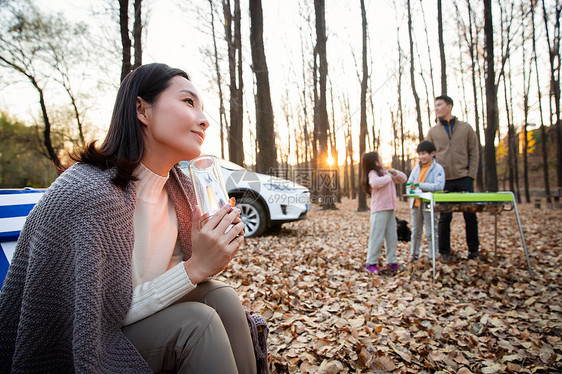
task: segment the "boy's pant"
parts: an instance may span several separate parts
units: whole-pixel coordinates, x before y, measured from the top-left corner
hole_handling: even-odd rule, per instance
[[[395,210],[387,210],[371,214],[370,219],[370,226],[371,226],[368,244],[367,257],[367,264],[377,264],[379,259],[381,247],[384,240],[386,251],[386,258],[387,264],[397,263],[396,251],[397,243],[397,234],[395,214]]]
[[[411,210],[412,234],[411,243],[411,255],[414,259],[418,259],[419,250],[422,236],[423,232],[423,226],[425,222],[425,228],[426,236],[428,244],[428,257],[431,261],[433,259],[432,246],[433,243],[431,233],[431,212],[424,211],[421,217],[420,226],[416,236],[416,231],[418,222],[419,212],[419,207],[413,207]],[[438,218],[437,214],[434,214],[434,230],[435,240],[438,244],[438,235],[437,231],[438,223]],[[438,255],[438,250],[437,246],[435,250],[436,254],[436,258]]]
[[[123,333],[130,340],[150,366],[154,372],[193,373],[215,373],[228,374],[242,373],[253,374],[257,371],[252,341],[245,313],[237,294],[232,288],[220,282],[212,280],[198,284],[197,288],[175,304],[142,320],[122,328]]]

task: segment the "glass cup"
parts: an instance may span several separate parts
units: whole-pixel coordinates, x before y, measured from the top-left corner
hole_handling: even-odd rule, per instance
[[[229,200],[222,174],[219,160],[214,156],[208,155],[204,155],[191,160],[188,165],[196,197],[197,203],[201,210],[201,220],[202,226],[223,206],[227,204],[232,204],[232,200]]]

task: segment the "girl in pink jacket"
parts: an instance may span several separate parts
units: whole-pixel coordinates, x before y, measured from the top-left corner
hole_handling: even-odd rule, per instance
[[[391,168],[387,170],[384,169],[380,157],[377,152],[368,152],[362,155],[361,168],[362,166],[362,177],[361,184],[367,194],[371,194],[371,202],[370,231],[367,253],[367,264],[364,269],[372,273],[380,274],[381,270],[377,266],[383,241],[385,242],[387,263],[386,270],[393,272],[397,271],[399,267],[396,256],[397,238],[395,211],[397,204],[395,184],[406,182],[407,178],[403,172]]]

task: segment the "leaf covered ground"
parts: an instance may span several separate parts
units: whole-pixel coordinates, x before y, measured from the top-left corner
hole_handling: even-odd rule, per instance
[[[459,212],[453,216],[451,242],[458,261],[449,265],[437,261],[437,279],[433,283],[430,261],[409,264],[409,243],[398,243],[398,254],[401,270],[395,275],[372,275],[364,270],[369,227],[369,212],[357,213],[357,201],[344,199],[336,211],[324,211],[314,205],[307,219],[284,225],[279,233],[247,240],[221,278],[237,289],[245,306],[266,319],[269,327],[269,357],[272,373],[547,373],[562,372],[562,229],[560,209],[537,209],[525,203],[519,207],[534,274],[530,277],[521,245],[515,214],[508,211],[499,216],[498,252],[494,261],[494,216],[488,213],[478,213],[481,249],[489,261],[466,260],[467,250],[464,237],[464,220]],[[397,217],[410,221],[408,203],[400,202]],[[428,252],[425,237],[422,241],[422,251]]]

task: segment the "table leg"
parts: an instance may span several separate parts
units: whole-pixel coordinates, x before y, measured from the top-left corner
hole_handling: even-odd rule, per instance
[[[431,226],[432,246],[431,251],[432,249],[432,265],[433,277],[433,281],[435,281],[436,271],[436,265],[435,267],[436,259],[436,252],[435,250],[436,246],[435,229],[434,224],[435,220],[434,205],[433,196],[431,196],[430,205],[430,212]]]
[[[494,212],[495,219],[494,232],[494,261],[497,261],[497,227],[498,213],[496,212]]]
[[[520,234],[521,239],[528,267],[528,268],[531,278],[533,278],[533,272],[531,266],[527,248],[526,243],[523,232],[521,222],[516,203],[516,201],[515,197],[513,193],[511,193],[512,195],[513,203],[519,228]]]

